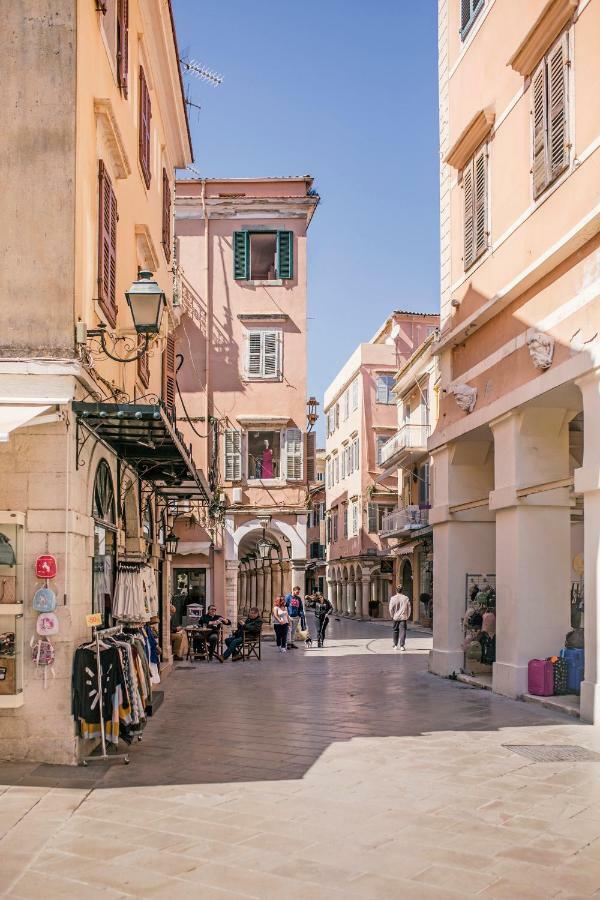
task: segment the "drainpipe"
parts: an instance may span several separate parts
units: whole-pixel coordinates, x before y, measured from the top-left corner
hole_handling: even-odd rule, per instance
[[[204,412],[206,436],[206,461],[207,471],[210,464],[211,452],[212,429],[210,423],[211,406],[209,400],[210,362],[210,349],[211,345],[210,338],[212,322],[212,305],[210,297],[209,236],[209,219],[206,204],[206,179],[202,178],[201,183],[201,199],[204,223],[204,250],[205,254],[204,273],[204,293],[206,306],[205,362],[204,372],[205,380],[205,397]],[[206,600],[214,604],[216,581],[214,544],[211,538],[209,557],[209,567],[211,574],[211,597]]]

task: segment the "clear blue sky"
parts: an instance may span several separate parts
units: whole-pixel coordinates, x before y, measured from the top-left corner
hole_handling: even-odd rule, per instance
[[[437,3],[433,0],[371,0],[303,0],[297,3],[266,0],[173,0],[180,51],[223,75],[224,83],[216,89],[195,79],[190,80],[191,98],[203,108],[189,111],[197,168],[207,177],[312,174],[322,199],[309,231],[309,389],[322,403],[323,391],[358,343],[369,339],[393,309],[436,312],[439,307],[439,238],[437,96]]]

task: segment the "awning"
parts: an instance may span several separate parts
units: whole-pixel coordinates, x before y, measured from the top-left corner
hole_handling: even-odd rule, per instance
[[[80,427],[110,448],[121,459],[137,472],[138,476],[143,480],[157,485],[157,491],[168,499],[177,497],[200,500],[207,505],[211,500],[211,492],[204,478],[195,465],[191,451],[162,404],[130,404],[73,402],[72,406],[77,418],[78,438],[78,453],[88,437],[80,441],[79,432]]]
[[[197,554],[204,555],[208,555],[210,551],[210,542],[206,541],[182,541],[180,540],[177,545],[176,556],[183,555],[183,556]]]
[[[395,556],[402,556],[409,555],[423,542],[420,540],[416,540],[414,541],[400,545],[391,549],[392,554]]]

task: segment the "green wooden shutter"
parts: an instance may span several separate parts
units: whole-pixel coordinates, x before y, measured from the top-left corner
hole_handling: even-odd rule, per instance
[[[234,278],[237,280],[249,280],[249,233],[246,231],[235,231],[233,237],[233,258]]]
[[[278,278],[283,279],[289,279],[293,278],[293,231],[277,231],[277,270]]]

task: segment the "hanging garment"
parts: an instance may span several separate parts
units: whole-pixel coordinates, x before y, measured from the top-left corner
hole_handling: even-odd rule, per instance
[[[489,611],[483,614],[482,625],[482,631],[493,637],[496,632],[496,617],[494,612]]]
[[[139,567],[134,567],[126,565],[121,565],[118,570],[112,607],[113,616],[123,622],[146,622],[151,618],[149,606],[146,600],[146,595],[143,577]]]
[[[98,688],[98,672],[96,650],[88,646],[79,648],[75,651],[72,678],[72,713],[78,725],[82,737],[93,737],[100,726],[100,705],[102,701],[102,712],[105,722],[112,720],[113,712],[113,700],[118,687],[125,691],[125,680],[120,655],[116,647],[108,646],[100,651],[101,677],[100,681],[102,698]],[[88,725],[97,725],[98,729],[88,729]]]
[[[158,616],[159,612],[158,591],[155,571],[153,567],[149,565],[142,568],[142,576],[144,584],[149,613],[150,617]]]

